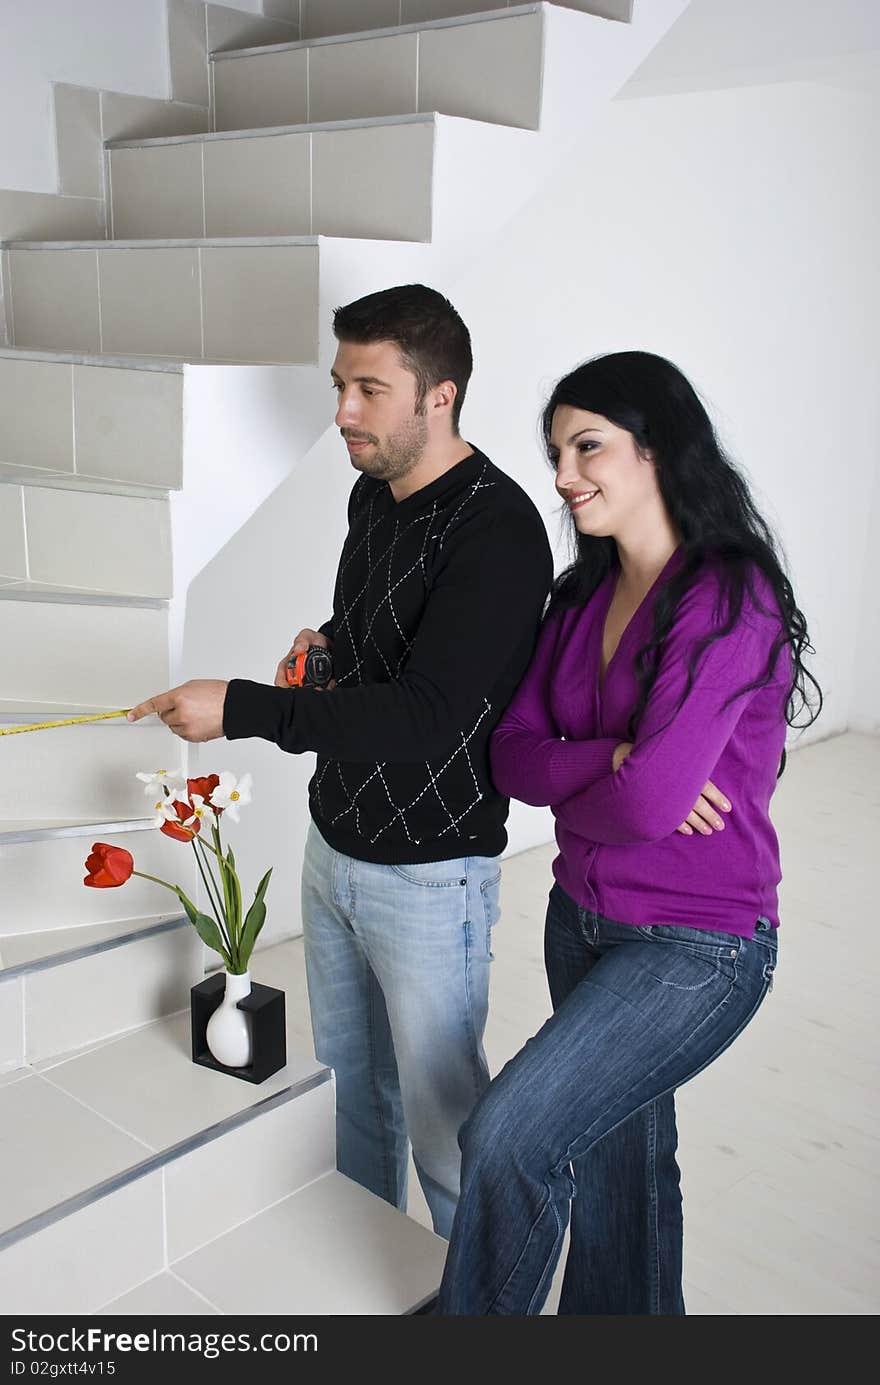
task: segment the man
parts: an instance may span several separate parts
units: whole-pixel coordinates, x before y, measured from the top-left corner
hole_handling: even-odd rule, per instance
[[[262,736],[290,752],[317,751],[317,770],[310,784],[311,826],[305,851],[302,892],[305,955],[316,1055],[337,1072],[338,1168],[393,1204],[405,1208],[409,1140],[436,1232],[448,1238],[459,1191],[458,1131],[489,1079],[482,1042],[487,1010],[491,926],[495,923],[508,803],[490,784],[487,750],[488,736],[526,669],[553,571],[544,525],[526,493],[459,434],[459,417],[472,367],[469,333],[444,296],[419,284],[371,294],[335,312],[338,349],[331,376],[339,398],[336,421],[359,476],[348,503],[349,530],[338,569],[332,618],[318,630],[303,629],[279,665],[273,688],[245,680],[192,682],[134,708],[131,720],[154,710],[185,740]],[[335,684],[328,692],[286,687],[286,659],[312,643],[332,649]]]

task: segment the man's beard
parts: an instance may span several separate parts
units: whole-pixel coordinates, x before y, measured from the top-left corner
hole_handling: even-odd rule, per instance
[[[427,415],[420,413],[407,420],[397,432],[387,437],[382,445],[370,435],[369,440],[376,442],[376,451],[369,460],[351,457],[352,465],[374,479],[390,482],[402,479],[414,469],[424,454],[428,437]]]

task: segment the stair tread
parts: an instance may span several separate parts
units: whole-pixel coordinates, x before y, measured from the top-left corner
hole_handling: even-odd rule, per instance
[[[325,121],[207,132],[196,132],[187,134],[105,142],[105,148],[111,150],[152,147],[193,143],[210,143],[228,140],[269,137],[290,134],[392,126],[410,124],[432,124],[439,118],[450,120],[468,118],[463,117],[439,116],[435,111],[378,116],[356,117]]]
[[[480,22],[499,21],[537,12],[544,8],[543,3],[527,3],[506,8],[494,7],[488,2],[486,10],[471,14],[416,21],[404,24],[290,41],[276,44],[214,51],[209,53],[209,61],[213,62],[291,50],[301,50],[325,45],[384,38],[405,34],[466,25]]]
[[[260,1084],[249,1084],[190,1061],[190,1017],[188,1009],[76,1054],[51,1061],[0,1087],[0,1128],[11,1133],[4,1143],[4,1179],[0,1189],[0,1248],[17,1241],[151,1170],[330,1080],[329,1070],[312,1058],[289,1052],[287,1066]],[[65,1159],[57,1159],[59,1139],[64,1136]]]
[[[165,1270],[99,1309],[101,1317],[116,1316],[146,1316],[163,1318],[167,1316],[205,1316],[216,1315],[219,1311],[195,1293],[172,1272]]]
[[[152,817],[122,819],[89,817],[85,818],[8,819],[0,819],[0,846],[24,842],[54,839],[65,837],[86,837],[98,832],[106,834],[136,831],[154,830],[154,821]]]
[[[118,606],[160,610],[168,608],[170,598],[128,594],[35,582],[30,580],[12,580],[3,582],[0,586],[0,600],[63,603],[82,605]]]
[[[94,924],[83,924],[43,931],[14,934],[0,934],[0,982],[13,976],[64,964],[138,939],[189,925],[187,919],[180,912],[137,917]]]
[[[53,364],[66,364],[179,374],[183,374],[183,361],[162,357],[143,357],[104,355],[89,353],[42,350],[35,348],[0,346],[0,359],[23,360]],[[99,242],[102,246],[108,242]]]
[[[316,235],[292,236],[218,237],[178,239],[114,240],[86,240],[0,241],[0,245],[14,250],[27,249],[48,251],[102,249],[222,248],[251,247],[317,246],[322,238]]]
[[[371,1315],[412,1313],[437,1293],[447,1250],[446,1241],[335,1170],[326,1174],[193,1253],[174,1262],[174,1273],[225,1314]]]

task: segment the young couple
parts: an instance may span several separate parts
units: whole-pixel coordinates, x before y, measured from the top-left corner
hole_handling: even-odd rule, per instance
[[[468,328],[439,292],[415,284],[372,294],[335,312],[337,423],[356,470],[330,620],[296,635],[290,654],[317,643],[333,650],[335,685],[330,692],[287,688],[282,658],[273,685],[198,679],[139,705],[130,719],[154,712],[187,741],[262,736],[288,752],[317,751],[302,887],[305,951],[316,1055],[337,1073],[339,1170],[403,1209],[409,1144],[437,1233],[451,1240],[437,1311],[442,1314],[534,1314],[542,1310],[569,1220],[572,1234],[559,1312],[581,1314],[682,1314],[682,1227],[673,1093],[734,1041],[762,1003],[776,963],[778,845],[767,809],[784,759],[785,728],[808,703],[807,630],[770,534],[687,379],[664,358],[630,351],[590,360],[557,383],[542,418],[546,450],[575,532],[575,561],[554,583],[545,526],[525,492],[458,431],[472,360]],[[490,1084],[482,1043],[509,797],[553,808],[559,849],[546,919],[545,956],[554,1015]]]

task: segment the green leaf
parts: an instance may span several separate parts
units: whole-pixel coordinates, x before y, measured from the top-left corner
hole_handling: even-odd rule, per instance
[[[231,959],[224,945],[220,931],[215,921],[204,913],[200,912],[190,900],[180,890],[179,895],[181,902],[189,920],[193,925],[203,942],[213,950],[219,953],[228,967],[232,965]]]
[[[261,881],[257,889],[254,901],[249,910],[245,922],[238,951],[240,964],[246,969],[253,947],[265,921],[266,909],[264,898],[272,872],[271,867]]]

